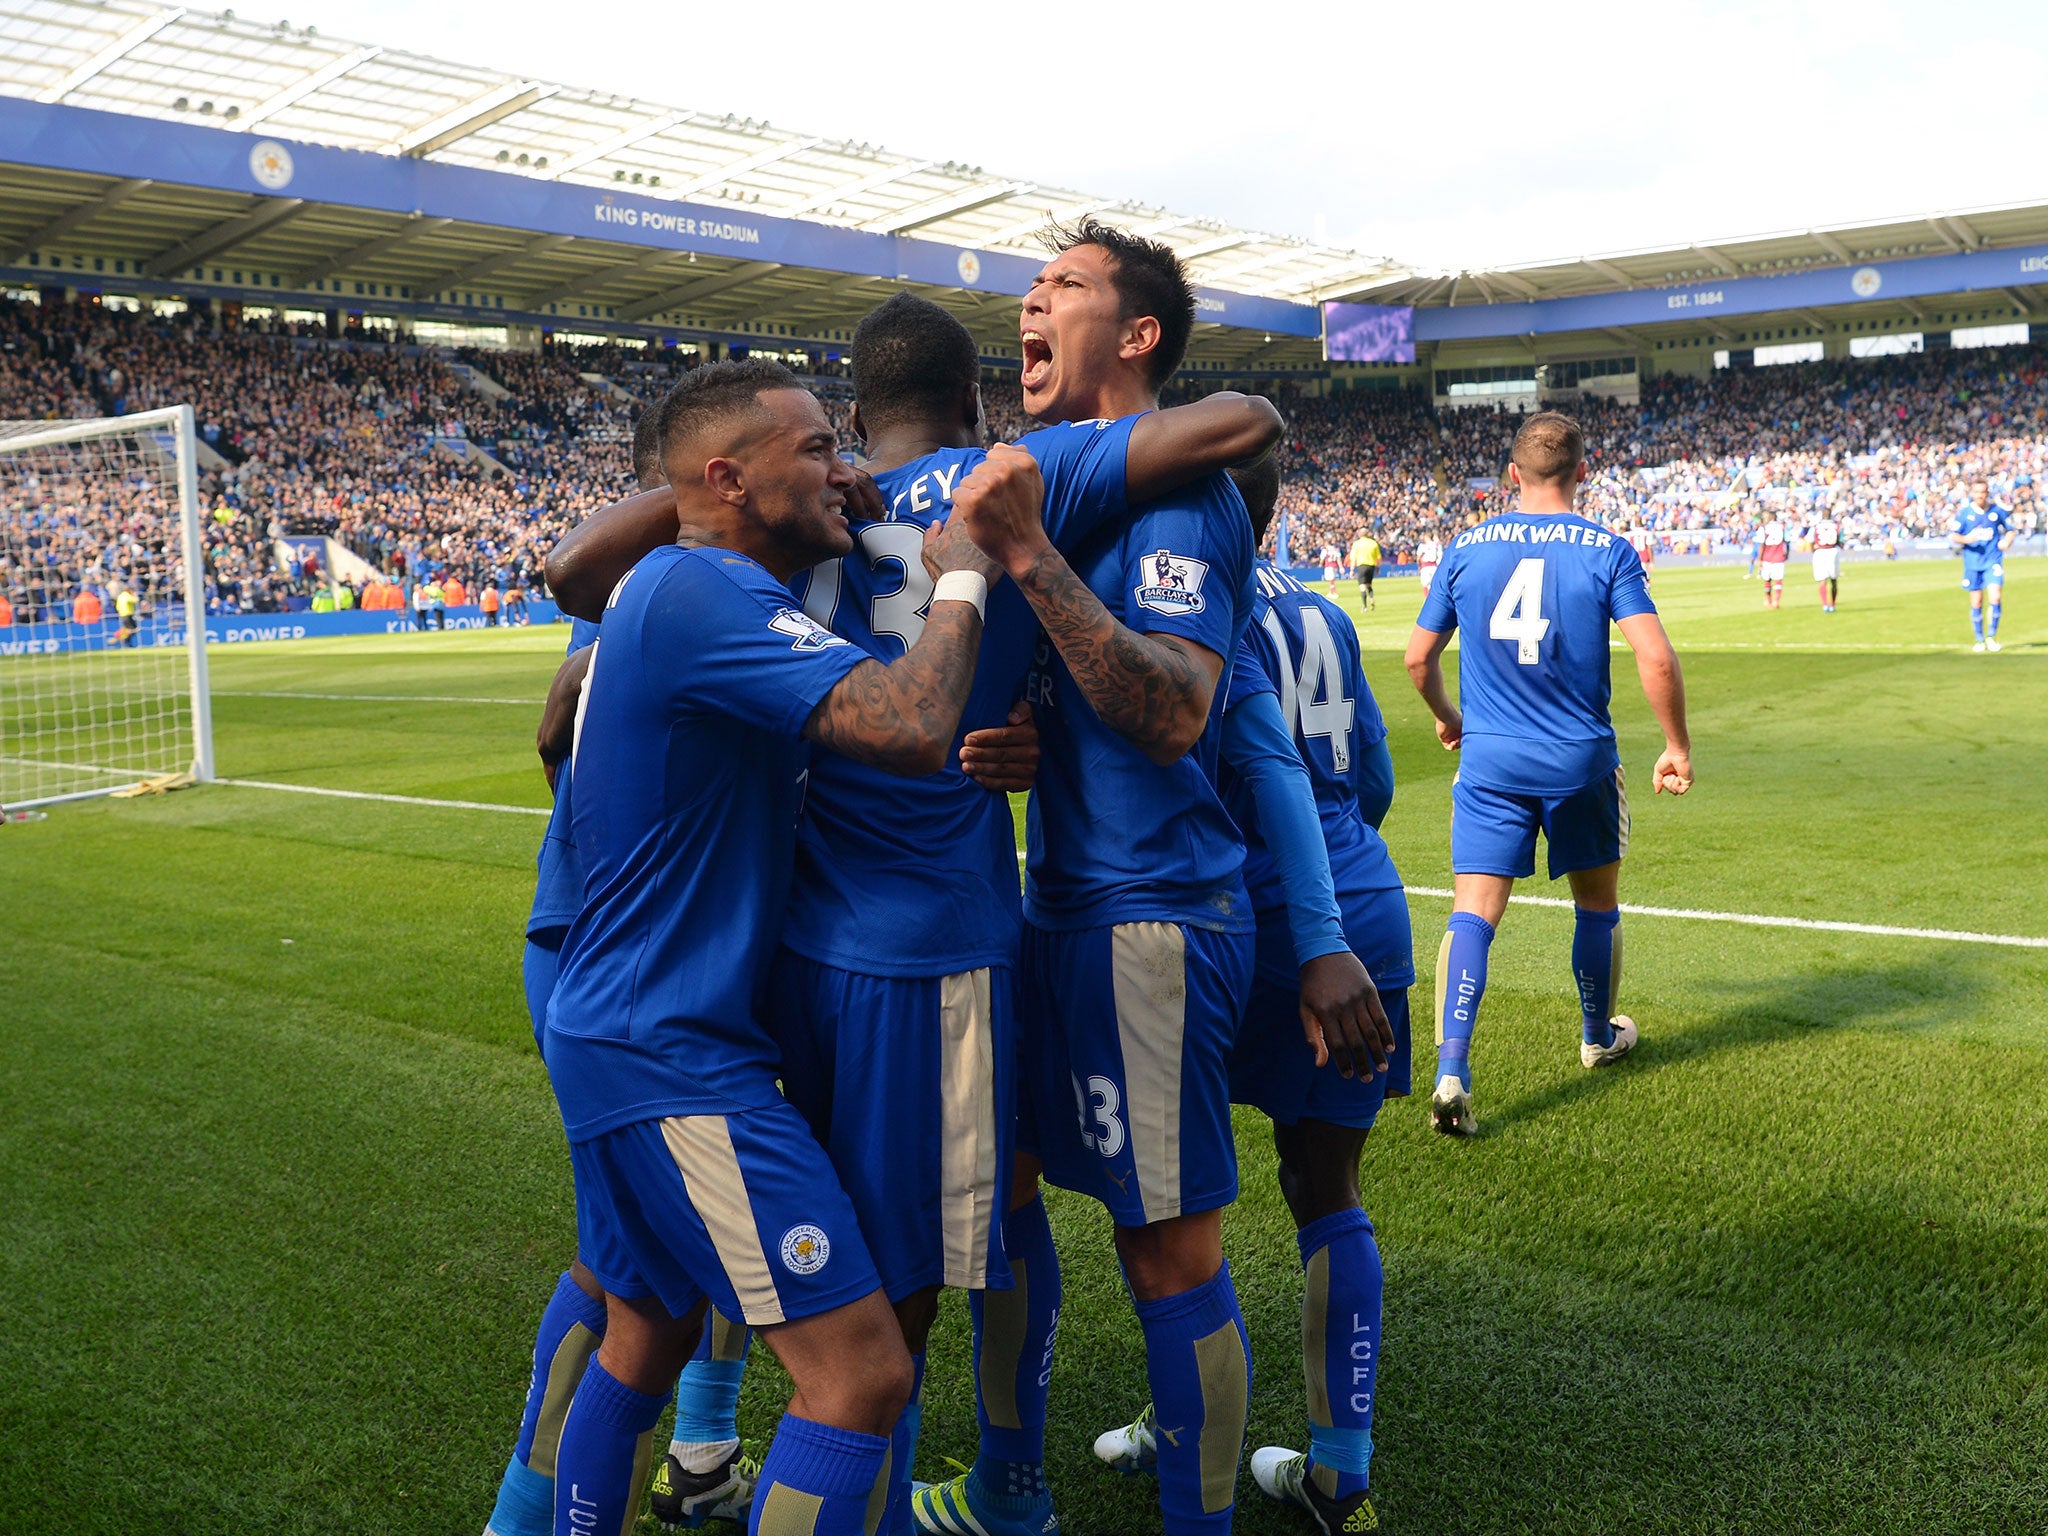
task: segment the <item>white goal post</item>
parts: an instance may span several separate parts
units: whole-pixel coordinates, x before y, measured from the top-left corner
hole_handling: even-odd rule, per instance
[[[181,405],[118,417],[61,421],[0,420],[0,806],[13,810],[103,795],[150,779],[187,773],[202,783],[215,777],[206,647],[206,547],[199,506],[197,444],[192,407]]]

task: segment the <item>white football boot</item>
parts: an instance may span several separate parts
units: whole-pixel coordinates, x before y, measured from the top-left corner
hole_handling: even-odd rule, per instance
[[[1447,1073],[1439,1077],[1430,1102],[1431,1127],[1441,1134],[1452,1136],[1471,1136],[1477,1133],[1476,1119],[1472,1111],[1470,1093],[1454,1074]]]
[[[1590,1069],[1613,1064],[1628,1055],[1638,1043],[1638,1029],[1633,1020],[1624,1015],[1617,1015],[1610,1021],[1613,1027],[1613,1042],[1604,1048],[1581,1040],[1581,1065]]]
[[[1129,1474],[1148,1473],[1156,1470],[1157,1460],[1156,1415],[1153,1406],[1149,1404],[1135,1422],[1101,1433],[1094,1442],[1094,1452],[1101,1461],[1113,1469]]]

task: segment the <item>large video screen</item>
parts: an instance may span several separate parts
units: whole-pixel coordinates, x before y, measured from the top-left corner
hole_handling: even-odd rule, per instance
[[[1412,363],[1416,360],[1413,307],[1330,302],[1324,305],[1325,356],[1327,361]]]

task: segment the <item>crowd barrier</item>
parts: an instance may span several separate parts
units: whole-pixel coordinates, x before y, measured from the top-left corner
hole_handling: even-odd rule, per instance
[[[304,612],[211,616],[205,621],[208,645],[332,638],[338,636],[418,632],[419,625],[413,613],[390,610],[354,610],[331,613]],[[123,643],[116,620],[108,619],[96,624],[28,625],[0,626],[0,657],[105,650]],[[132,640],[135,647],[186,645],[186,627],[182,614],[165,621],[144,621]],[[490,627],[480,607],[466,606],[441,610],[439,630],[474,630]],[[553,601],[535,601],[528,605],[527,622],[538,625],[566,622]],[[428,634],[438,632],[432,616],[428,616]]]

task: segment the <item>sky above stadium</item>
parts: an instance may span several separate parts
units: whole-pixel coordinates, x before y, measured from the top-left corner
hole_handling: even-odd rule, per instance
[[[644,0],[497,0],[488,13],[395,0],[299,0],[289,19],[326,32],[690,108],[732,113],[1089,193],[1112,195],[1432,266],[1468,268],[2048,197],[2039,147],[2048,137],[2048,8],[1952,0],[1938,9],[1886,3],[1645,4],[1590,0],[1562,9],[1481,1],[1452,7],[1325,5],[1279,0],[1249,5],[998,7],[904,1],[873,8],[811,0],[657,6]]]

